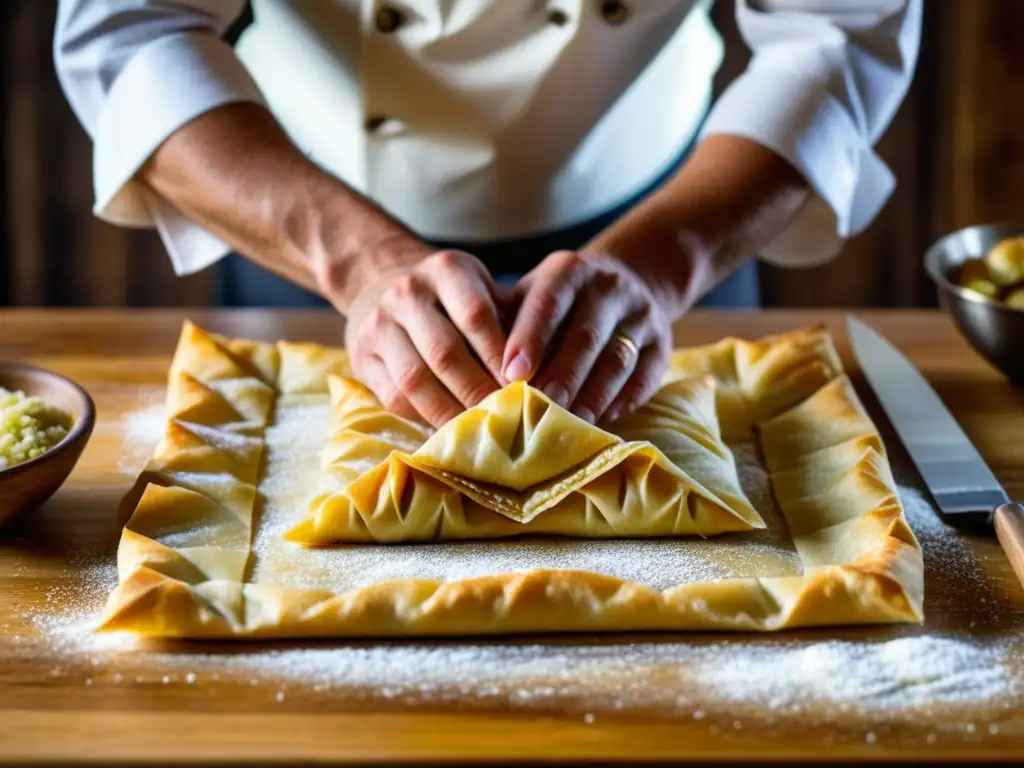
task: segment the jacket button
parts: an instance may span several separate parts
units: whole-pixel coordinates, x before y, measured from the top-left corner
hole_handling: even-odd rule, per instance
[[[629,10],[625,3],[620,0],[604,0],[601,5],[601,11],[602,15],[607,22],[612,25],[620,25],[625,22],[629,14]]]
[[[375,17],[375,24],[378,31],[385,34],[390,34],[395,32],[402,26],[404,19],[401,13],[395,8],[388,5],[384,5],[377,10]]]
[[[557,26],[563,26],[568,23],[569,18],[565,11],[557,8],[554,8],[549,10],[547,17],[549,22]]]

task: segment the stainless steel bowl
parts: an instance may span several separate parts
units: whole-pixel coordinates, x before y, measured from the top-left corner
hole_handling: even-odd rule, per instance
[[[1000,223],[972,226],[954,232],[937,241],[925,254],[924,268],[937,286],[940,305],[951,313],[959,330],[981,355],[1016,383],[1024,383],[1024,310],[1012,308],[960,287],[950,277],[951,273],[968,259],[982,257],[997,243],[1004,238],[1024,234],[1024,223]]]

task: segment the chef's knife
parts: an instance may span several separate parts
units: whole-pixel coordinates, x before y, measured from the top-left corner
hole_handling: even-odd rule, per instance
[[[1020,581],[1024,586],[1024,505],[1012,503],[1001,485],[952,415],[919,371],[885,339],[867,325],[853,317],[847,317],[847,328],[853,350],[863,372],[946,521],[958,527],[993,529]]]

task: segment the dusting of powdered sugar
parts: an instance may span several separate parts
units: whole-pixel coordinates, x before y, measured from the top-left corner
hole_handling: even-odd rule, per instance
[[[775,711],[792,710],[822,702],[847,708],[887,710],[969,702],[985,702],[993,698],[1012,698],[1021,693],[1019,684],[1006,665],[1007,646],[1003,643],[981,643],[968,640],[924,635],[877,642],[853,641],[826,641],[797,646],[750,648],[736,664],[699,666],[693,670],[694,679],[704,688],[713,689],[717,699],[741,704],[752,700],[764,702]]]
[[[166,420],[166,410],[163,395],[158,398],[154,395],[152,400],[148,400],[135,409],[124,415],[119,425],[122,443],[122,451],[118,464],[118,470],[123,474],[134,477],[140,473],[152,455],[163,434]]]
[[[931,624],[768,636],[661,636],[634,643],[614,637],[566,637],[557,642],[525,638],[506,641],[341,643],[266,647],[238,644],[229,647],[152,645],[122,635],[93,632],[117,575],[111,552],[73,554],[62,574],[52,579],[43,601],[24,611],[24,630],[14,635],[14,651],[53,661],[48,675],[91,686],[184,685],[216,693],[218,685],[251,685],[254,695],[285,707],[295,700],[394,702],[407,706],[445,701],[520,709],[557,707],[591,724],[622,710],[654,711],[719,728],[742,729],[747,718],[761,722],[795,716],[800,724],[848,722],[853,715],[868,723],[857,738],[871,745],[893,723],[912,722],[923,727],[922,738],[932,745],[950,733],[996,735],[1007,712],[1024,705],[1022,639],[1004,627],[1021,626],[958,532],[944,525],[911,480],[901,479],[901,495],[910,525],[922,544],[926,566],[926,617],[931,599],[957,601],[934,612],[937,617],[959,610],[958,626],[972,626],[968,632]],[[294,555],[284,556],[279,533],[303,514],[316,468],[315,454],[328,428],[324,403],[304,404],[268,431],[269,463],[293,468],[284,475],[268,472],[260,491],[275,502],[261,509],[255,545],[258,577],[287,579],[289,567],[313,573]],[[606,571],[629,570],[657,584],[668,554],[647,542],[609,544],[577,556]],[[379,573],[400,568],[446,575],[468,573],[487,558],[454,548],[445,562],[435,567],[423,560],[444,550],[407,547],[417,553],[375,563],[368,553],[359,562]],[[733,446],[740,479],[750,499],[772,528],[779,515],[773,501],[762,498],[768,479],[750,444]],[[513,545],[494,564],[529,566]],[[295,580],[338,579],[336,564],[322,563],[327,575],[291,575]],[[788,568],[787,550],[767,539],[762,546]],[[750,559],[738,555],[735,562],[715,556],[716,565],[733,573]],[[671,569],[695,568],[701,581],[710,565],[678,559]],[[160,424],[145,436],[155,445]],[[641,563],[623,567],[615,558]],[[140,436],[145,418],[134,421]]]
[[[716,537],[714,548],[698,538],[613,540],[577,540],[564,537],[534,537],[478,542],[446,542],[399,545],[350,545],[311,550],[281,540],[281,534],[305,515],[309,499],[317,490],[319,479],[318,449],[328,440],[331,421],[326,397],[317,401],[306,396],[301,403],[280,402],[275,424],[267,430],[267,464],[260,490],[263,502],[253,548],[255,557],[252,580],[302,588],[326,589],[339,592],[397,578],[452,580],[545,568],[593,571],[663,590],[683,584],[717,581],[725,578],[799,575],[800,563],[777,508],[767,509],[767,529],[746,534]],[[750,489],[762,502],[771,496],[766,475],[747,474],[762,485]]]
[[[1002,713],[1024,704],[1020,686],[1022,655],[1017,638],[990,634],[979,638],[938,628],[892,627],[881,632],[836,630],[828,636],[733,637],[671,636],[639,642],[570,637],[558,642],[523,639],[509,641],[344,643],[327,646],[313,643],[269,648],[242,644],[218,650],[152,646],[123,635],[93,633],[106,598],[117,580],[113,559],[79,557],[28,618],[31,628],[19,636],[19,651],[53,659],[51,677],[66,677],[95,685],[251,685],[273,701],[279,692],[288,702],[303,696],[326,696],[414,705],[445,701],[516,708],[557,706],[599,719],[603,714],[635,709],[706,721],[797,717],[802,722],[836,722],[854,715],[875,730],[895,722],[933,723],[939,720],[951,727],[997,728]],[[942,556],[953,566],[964,594],[985,594],[985,577],[952,530],[921,524],[934,514],[920,496],[910,490],[904,496],[910,521],[918,530],[927,558]],[[991,606],[977,606],[979,623],[991,617]]]
[[[892,634],[856,633],[853,639],[818,638],[669,636],[637,642],[619,641],[614,636],[538,642],[527,638],[508,641],[368,642],[265,647],[242,644],[224,647],[148,644],[123,635],[92,632],[116,573],[111,561],[81,561],[69,580],[48,590],[44,606],[30,617],[36,634],[21,637],[20,651],[53,659],[49,676],[76,679],[87,685],[246,685],[272,700],[325,696],[413,705],[445,701],[526,709],[556,706],[593,717],[633,709],[698,720],[773,721],[795,716],[801,722],[847,722],[852,715],[875,729],[897,722],[933,724],[938,720],[954,728],[995,728],[1004,713],[1024,703],[1020,682],[1021,652],[1014,638],[978,638],[924,628],[893,628]]]

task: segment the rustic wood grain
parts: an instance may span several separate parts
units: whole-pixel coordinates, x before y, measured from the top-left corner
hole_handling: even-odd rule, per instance
[[[928,164],[934,169],[934,202],[931,213],[931,230],[956,228],[985,221],[1024,221],[1024,146],[1020,132],[1024,109],[1020,99],[1003,96],[1020,92],[1024,85],[1024,59],[1021,55],[1019,31],[1024,25],[1024,4],[1007,0],[984,0],[980,2],[938,4],[944,9],[935,20],[934,35],[942,49],[942,56],[932,59],[931,66],[921,72],[934,94],[932,127],[936,137]]]
[[[0,179],[3,225],[0,232],[0,305],[208,306],[214,299],[214,270],[183,278],[176,278],[159,237],[153,230],[134,230],[111,226],[93,216],[92,153],[89,138],[76,120],[57,82],[52,51],[56,3],[33,0],[4,0],[0,30],[0,124],[4,163]]]
[[[49,503],[0,536],[0,666],[0,761],[142,761],[150,759],[193,761],[470,761],[532,759],[559,761],[714,759],[784,759],[1012,757],[1024,752],[1024,711],[1000,712],[999,734],[957,732],[930,744],[925,737],[934,725],[895,724],[869,744],[855,715],[839,713],[830,724],[784,721],[737,731],[639,703],[585,722],[586,701],[525,711],[509,703],[466,700],[406,702],[291,686],[284,701],[275,700],[276,683],[208,677],[190,686],[177,671],[150,664],[138,679],[113,680],[115,669],[78,664],[54,651],[36,652],[17,643],[34,609],[44,607],[48,592],[67,584],[77,565],[70,553],[83,546],[114,548],[118,533],[112,521],[115,504],[133,480],[117,467],[123,447],[118,422],[126,412],[159,399],[184,312],[57,312],[23,310],[0,312],[0,357],[43,365],[78,381],[93,394],[99,417],[93,437],[67,484]],[[1013,497],[1024,497],[1024,398],[967,347],[945,316],[925,311],[863,313],[863,318],[905,352],[923,370]],[[1008,607],[984,626],[973,626],[972,610],[957,577],[933,563],[927,577],[927,627],[968,631],[979,639],[1024,631],[1024,594],[994,536],[970,537],[969,546],[991,582],[991,598]],[[877,408],[857,372],[846,341],[842,314],[813,312],[723,313],[697,312],[677,326],[679,344],[710,342],[729,334],[752,337],[825,321],[869,408]],[[187,315],[204,327],[232,336],[340,343],[342,324],[331,313],[196,312]],[[865,631],[836,629],[806,635],[821,639],[863,637]],[[663,642],[707,642],[710,638],[661,636]],[[872,630],[875,637],[903,636],[897,627]]]

